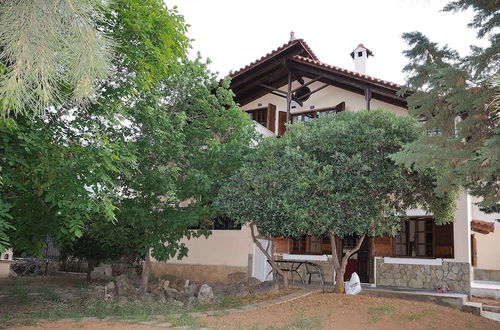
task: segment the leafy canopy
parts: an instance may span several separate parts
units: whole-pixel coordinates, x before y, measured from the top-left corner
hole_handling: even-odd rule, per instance
[[[244,156],[252,150],[250,144],[254,136],[254,130],[251,122],[233,101],[233,94],[228,88],[228,80],[220,86],[215,75],[208,72],[205,63],[197,60],[193,62],[186,61],[178,72],[161,81],[161,86],[148,98],[136,103],[132,111],[130,130],[136,132],[132,142],[137,155],[137,166],[132,176],[126,178],[119,183],[123,187],[117,226],[125,226],[135,232],[126,235],[124,239],[135,239],[134,245],[139,254],[145,255],[150,249],[153,256],[158,260],[165,260],[174,257],[181,258],[187,254],[187,249],[180,239],[210,234],[206,221],[214,218],[219,215],[212,204],[224,178],[233,174],[240,167]]]
[[[404,33],[403,38],[411,48],[404,52],[410,62],[404,69],[408,74],[407,87],[415,92],[407,99],[410,114],[417,118],[425,120],[424,128],[432,133],[422,136],[405,147],[394,159],[401,163],[414,166],[420,170],[426,168],[439,168],[443,170],[443,175],[438,182],[438,190],[447,191],[456,186],[464,186],[473,195],[482,197],[481,206],[492,211],[499,209],[500,193],[500,108],[499,104],[500,62],[500,38],[499,34],[500,14],[497,1],[482,1],[461,0],[450,2],[443,11],[461,11],[471,8],[476,13],[469,27],[478,29],[478,38],[487,38],[489,45],[485,48],[471,46],[470,55],[464,56],[446,46],[441,47],[419,32]]]
[[[186,54],[189,43],[185,35],[186,27],[182,17],[174,10],[169,10],[161,0],[116,0],[103,9],[105,17],[92,16],[92,25],[112,38],[121,51],[112,58],[111,74],[96,90],[94,101],[85,107],[75,106],[65,103],[55,104],[39,116],[21,112],[14,118],[0,118],[0,251],[11,245],[19,251],[38,253],[48,235],[59,241],[73,240],[94,227],[94,222],[117,222],[116,213],[122,195],[123,183],[131,173],[140,178],[141,173],[135,172],[138,166],[138,156],[143,157],[136,144],[132,143],[137,133],[131,129],[142,111],[149,112],[148,106],[135,108],[136,104],[153,96],[156,105],[164,101],[158,90],[161,86],[160,81],[177,72]],[[155,105],[155,112],[149,111],[150,119],[159,113],[159,107]],[[38,66],[22,68],[31,69],[36,77]],[[74,8],[79,8],[87,2],[82,1]],[[1,78],[5,78],[8,72],[0,72]],[[82,62],[86,70],[94,70]],[[47,50],[53,57],[56,50]],[[45,1],[32,3],[42,6]],[[67,0],[64,5],[75,3]],[[56,1],[47,8],[60,3]],[[0,102],[6,100],[1,95]]]
[[[42,114],[50,107],[63,104],[80,106],[86,103],[95,94],[99,81],[106,78],[110,68],[112,48],[112,41],[99,31],[95,23],[102,19],[102,2],[98,0],[36,0],[32,1],[16,0],[0,1],[0,117],[20,114],[30,116]]]
[[[376,236],[387,234],[394,235],[399,228],[400,218],[410,208],[420,207],[434,212],[438,224],[453,220],[454,199],[451,193],[438,198],[433,191],[434,174],[429,171],[419,173],[396,164],[388,156],[402,149],[404,144],[414,141],[421,135],[418,123],[409,117],[400,117],[383,110],[340,113],[334,116],[323,116],[306,124],[301,122],[290,125],[282,139],[267,139],[258,146],[256,155],[224,187],[217,201],[219,207],[231,217],[242,223],[253,222],[258,226],[259,233],[273,236],[300,237],[306,234],[320,235],[332,232],[340,238],[350,235],[361,235]]]

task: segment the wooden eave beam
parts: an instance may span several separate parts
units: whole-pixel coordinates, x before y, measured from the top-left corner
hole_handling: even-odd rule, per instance
[[[406,104],[406,99],[397,95],[396,96],[396,91],[393,91],[382,85],[368,82],[361,82],[357,81],[350,77],[345,76],[338,73],[329,72],[325,72],[326,70],[311,66],[302,63],[294,62],[290,62],[290,67],[299,71],[305,74],[308,73],[317,76],[323,76],[324,79],[331,80],[332,82],[336,82],[342,85],[348,86],[355,90],[359,94],[364,95],[367,88],[370,88],[372,97],[377,98],[374,96],[378,95],[389,98],[395,101],[401,103]]]
[[[277,88],[275,88],[271,86],[269,86],[265,84],[260,84],[260,86],[277,93],[279,93],[285,96],[286,98],[287,92],[281,90]]]
[[[323,78],[323,76],[321,75],[317,77],[313,79],[312,79],[306,83],[301,86],[298,87],[292,90],[292,93],[294,93],[298,90],[302,88],[306,87],[311,84]]]
[[[324,84],[324,85],[317,88],[312,91],[311,91],[306,94],[305,94],[298,99],[301,100],[321,90],[331,85],[329,84]]]
[[[231,84],[231,88],[234,89],[238,87],[247,83],[248,81],[253,80],[269,73],[273,67],[280,66],[283,62],[284,58],[286,60],[292,57],[292,56],[300,54],[302,52],[302,48],[298,43],[296,45],[290,48],[285,50],[281,53],[274,56],[264,62],[249,70],[248,71],[234,77]]]

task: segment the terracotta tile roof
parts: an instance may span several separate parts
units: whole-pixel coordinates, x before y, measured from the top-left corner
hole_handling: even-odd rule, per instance
[[[495,223],[493,222],[487,221],[483,221],[474,219],[472,220],[471,221],[471,230],[480,233],[484,234],[493,233],[495,229]]]
[[[305,50],[314,60],[318,61],[317,57],[308,45],[303,39],[296,39],[292,40],[278,48],[263,56],[261,58],[254,61],[242,68],[230,74],[231,79],[232,78],[245,72],[249,70],[284,50],[297,44],[300,44]]]
[[[314,60],[298,55],[292,57],[293,60],[310,64],[323,68],[331,70],[357,78],[361,78],[368,81],[376,83],[395,89],[399,90],[402,86],[398,84],[380,79],[364,74],[342,68],[324,63],[318,60]]]

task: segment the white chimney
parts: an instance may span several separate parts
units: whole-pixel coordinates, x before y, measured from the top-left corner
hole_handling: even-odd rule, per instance
[[[373,53],[362,44],[359,44],[350,54],[354,61],[354,71],[355,71],[361,74],[366,74],[366,63],[367,59],[369,56],[373,56]]]

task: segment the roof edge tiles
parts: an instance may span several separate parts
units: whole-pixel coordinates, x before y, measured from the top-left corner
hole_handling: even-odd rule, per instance
[[[315,65],[319,67],[336,71],[345,74],[358,78],[362,78],[369,81],[377,83],[396,89],[400,89],[402,86],[398,84],[377,78],[368,75],[345,69],[322,62],[318,60],[314,60],[298,55],[296,55],[291,58],[297,61]]]
[[[279,53],[299,43],[313,60],[318,61],[317,57],[313,51],[303,39],[296,39],[284,44],[280,47],[270,52],[258,59],[245,66],[234,72],[229,75],[232,79],[233,78],[255,67],[261,63],[265,61]]]

